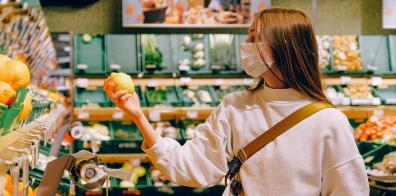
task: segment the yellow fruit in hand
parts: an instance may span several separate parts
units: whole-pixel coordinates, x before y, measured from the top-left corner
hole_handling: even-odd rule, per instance
[[[0,54],[0,66],[3,64],[7,61],[11,60],[8,56]]]
[[[7,190],[3,190],[2,192],[2,196],[12,196]]]
[[[115,91],[123,90],[127,90],[129,92],[127,93],[132,93],[135,91],[134,86],[134,84],[132,78],[128,75],[124,73],[117,73],[113,72],[112,74],[111,72],[111,80],[117,84]]]
[[[15,60],[9,60],[4,63],[1,65],[0,63],[0,81],[6,82],[11,85],[12,88],[16,90],[20,87],[26,87],[30,82],[30,72],[28,67],[23,63],[19,61]]]
[[[27,93],[24,101],[23,107],[21,113],[19,117],[20,120],[26,120],[31,112],[32,110],[32,99],[29,93]]]
[[[0,103],[5,104],[9,106],[11,105],[16,95],[16,92],[8,83],[0,81]]]

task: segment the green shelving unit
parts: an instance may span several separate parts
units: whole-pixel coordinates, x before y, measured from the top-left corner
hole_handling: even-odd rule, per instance
[[[377,74],[389,74],[392,70],[390,59],[389,49],[388,36],[382,35],[365,35],[363,36],[359,36],[359,43],[361,52],[362,62],[363,67],[367,70],[372,71]]]
[[[137,39],[136,35],[132,34],[128,35],[113,34],[105,35],[106,45],[106,50],[107,70],[111,72],[112,71],[117,71],[135,75],[139,73],[142,69],[139,67],[138,60]]]
[[[107,72],[106,60],[105,49],[105,43],[104,36],[100,35],[90,35],[84,34],[86,35],[76,35],[74,38],[74,66],[73,70],[75,75],[105,75]]]
[[[74,89],[74,107],[81,107],[85,104],[90,103],[95,103],[102,107],[108,107],[110,102],[106,94],[102,89],[102,88],[91,89],[79,88],[78,87]]]

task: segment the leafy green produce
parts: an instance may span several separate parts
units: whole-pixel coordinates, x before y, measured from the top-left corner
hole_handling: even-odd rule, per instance
[[[148,92],[148,101],[152,103],[161,103],[166,101],[167,99],[167,94],[166,89],[158,88],[157,89],[148,91],[147,94]]]
[[[234,48],[234,37],[233,35],[223,34],[218,34],[214,35],[210,35],[210,65],[212,70],[235,70],[237,65],[236,60],[236,56]]]
[[[143,47],[144,59],[146,69],[151,70],[161,70],[162,68],[163,55],[159,49],[157,45],[157,43],[155,35],[147,34],[146,35],[142,35],[142,43]]]

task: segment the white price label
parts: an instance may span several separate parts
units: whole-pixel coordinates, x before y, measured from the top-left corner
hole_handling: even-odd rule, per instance
[[[384,110],[382,109],[377,109],[373,111],[373,115],[377,117],[380,117],[384,115]]]
[[[181,83],[187,83],[191,82],[191,77],[181,77],[180,80]]]
[[[347,76],[341,76],[340,79],[341,85],[346,85],[350,83],[352,79],[351,77]]]
[[[382,83],[383,82],[382,77],[372,77],[371,80],[371,85],[374,86],[380,86]]]
[[[82,70],[84,70],[88,68],[88,65],[86,64],[77,64],[77,69]]]
[[[88,112],[82,112],[78,113],[78,119],[89,119],[90,115]]]
[[[150,111],[149,116],[150,121],[156,122],[161,121],[161,112],[159,111]]]
[[[386,98],[385,101],[386,104],[396,104],[396,98]]]
[[[342,98],[342,105],[350,105],[351,103],[351,102],[350,98]]]
[[[381,101],[380,98],[376,97],[372,98],[372,104],[375,105],[381,105]]]
[[[88,86],[88,79],[84,78],[80,78],[78,79],[77,79],[76,83],[77,87],[82,88],[87,88]]]
[[[188,119],[197,119],[198,117],[198,112],[196,111],[187,111],[187,114],[186,115]]]
[[[158,86],[158,81],[156,80],[149,80],[147,84],[148,87],[154,87]]]
[[[214,80],[215,86],[221,86],[223,83],[223,79],[216,79]]]
[[[112,118],[115,119],[123,119],[124,117],[124,113],[121,111],[117,111],[113,113]]]
[[[112,70],[120,70],[121,69],[121,65],[117,64],[111,64],[110,67]]]
[[[253,79],[245,78],[243,81],[244,85],[251,85],[253,81]]]

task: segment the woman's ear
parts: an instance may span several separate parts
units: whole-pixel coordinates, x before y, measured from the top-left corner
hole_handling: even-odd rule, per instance
[[[255,30],[255,26],[256,26],[254,22],[250,25],[250,26],[248,30],[248,38],[247,36],[246,42],[251,43],[255,42],[255,35],[256,31]]]

